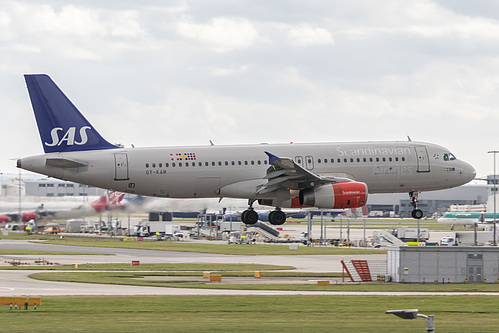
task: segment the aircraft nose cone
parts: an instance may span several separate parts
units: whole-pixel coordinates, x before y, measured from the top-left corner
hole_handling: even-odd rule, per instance
[[[467,180],[467,182],[468,182],[474,179],[476,175],[476,172],[474,168],[469,164],[465,162],[463,162],[463,165],[461,173],[463,178]]]

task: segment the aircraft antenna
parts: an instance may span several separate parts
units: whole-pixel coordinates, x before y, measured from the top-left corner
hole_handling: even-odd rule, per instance
[[[412,141],[409,135],[408,137],[407,135],[408,141]]]
[[[214,146],[214,142],[213,144],[212,140],[209,140],[211,146]]]

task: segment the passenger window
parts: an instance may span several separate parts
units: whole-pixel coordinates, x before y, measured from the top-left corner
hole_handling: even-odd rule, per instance
[[[165,163],[165,167],[169,167],[169,163]]]
[[[162,163],[159,163],[159,168],[163,167],[162,166]]]
[[[145,164],[146,168],[149,168],[149,164],[147,163]]]
[[[261,161],[259,159],[257,162],[258,165],[261,165]]]

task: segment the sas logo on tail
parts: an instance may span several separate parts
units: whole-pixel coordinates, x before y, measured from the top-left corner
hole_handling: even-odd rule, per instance
[[[75,139],[76,131],[76,127],[70,127],[60,139],[60,135],[64,132],[63,128],[58,127],[51,129],[51,133],[52,143],[44,142],[45,145],[51,147],[55,146],[59,146],[66,141],[66,145],[69,146],[76,144],[77,145],[82,145],[86,144],[88,140],[87,131],[92,128],[89,126],[84,126],[79,129],[79,138]]]

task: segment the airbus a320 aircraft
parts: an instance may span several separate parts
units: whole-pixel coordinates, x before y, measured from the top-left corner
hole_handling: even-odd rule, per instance
[[[227,197],[248,199],[249,208],[242,213],[241,218],[245,224],[257,223],[258,215],[253,208],[254,201],[276,208],[269,215],[270,224],[279,225],[285,223],[286,215],[280,209],[305,206],[331,209],[360,207],[366,204],[368,193],[383,193],[406,192],[410,195],[414,209],[412,214],[414,218],[421,218],[423,214],[417,207],[417,198],[420,191],[440,190],[465,184],[474,178],[475,172],[472,166],[458,159],[446,148],[433,144],[412,141],[402,142],[321,143],[317,144],[267,144],[219,146],[215,145],[178,147],[144,148],[121,148],[105,140],[47,75],[24,75],[35,115],[45,154],[18,159],[17,167],[61,179],[113,190],[158,197],[187,198]]]

